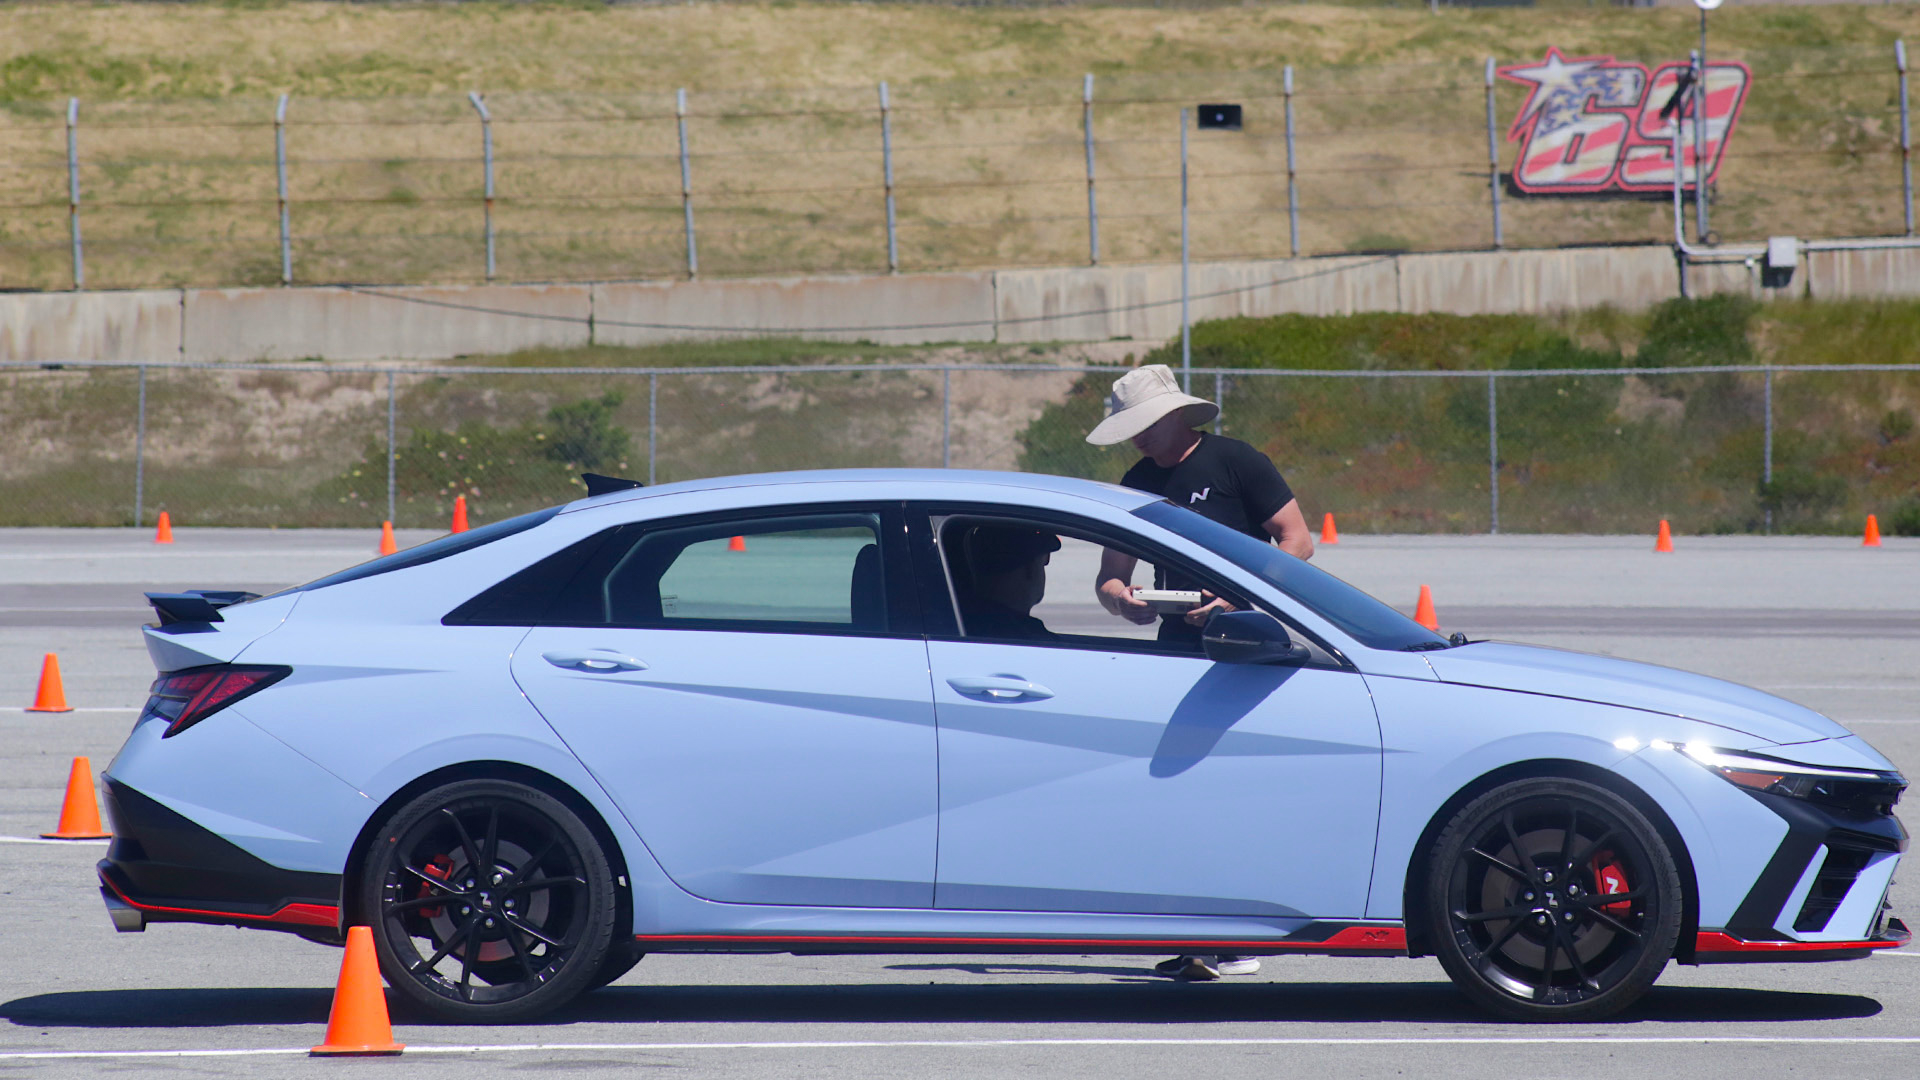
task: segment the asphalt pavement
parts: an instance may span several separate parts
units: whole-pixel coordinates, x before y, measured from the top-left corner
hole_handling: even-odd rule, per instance
[[[1268,958],[1258,976],[1182,985],[1151,976],[1149,957],[649,957],[621,981],[534,1025],[470,1029],[396,1021],[406,1056],[344,1063],[303,1056],[322,1037],[340,952],[274,933],[179,925],[115,935],[98,900],[91,867],[105,845],[30,842],[54,824],[70,758],[83,753],[103,768],[126,733],[153,675],[136,628],[151,617],[139,593],[194,587],[275,588],[307,580],[371,556],[377,535],[365,532],[177,529],[175,545],[158,547],[144,531],[0,530],[0,1074],[60,1077],[117,1073],[279,1077],[350,1069],[401,1075],[485,1076],[659,1068],[699,1077],[1160,1076],[1660,1077],[1691,1071],[1757,1076],[1906,1077],[1920,1070],[1920,947],[1844,964],[1669,968],[1652,995],[1610,1023],[1546,1027],[1493,1022],[1465,1004],[1432,960]],[[1873,551],[1845,538],[1678,538],[1672,555],[1654,555],[1650,537],[1348,537],[1314,561],[1408,611],[1422,583],[1432,587],[1444,629],[1646,660],[1739,680],[1816,708],[1853,727],[1913,776],[1920,765],[1920,541],[1892,538]],[[72,714],[26,714],[43,653],[59,652]],[[1911,921],[1920,892],[1897,884],[1892,902]],[[1053,574],[1086,572],[1062,559]]]

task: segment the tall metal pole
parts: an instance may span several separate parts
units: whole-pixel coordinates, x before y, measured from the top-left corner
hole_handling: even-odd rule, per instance
[[[1764,434],[1763,439],[1763,487],[1770,492],[1773,470],[1773,440],[1774,426],[1773,403],[1773,372],[1770,368],[1763,373]],[[1773,513],[1770,505],[1764,512],[1766,534],[1771,535],[1773,523]]]
[[[281,255],[282,285],[292,285],[292,262],[290,238],[290,222],[287,156],[285,126],[289,95],[283,93],[279,97],[275,115],[276,161],[277,169],[279,226]]]
[[[1181,338],[1182,390],[1191,394],[1190,295],[1190,247],[1188,179],[1188,111],[1183,107],[1180,112],[1180,209],[1181,231]]]
[[[490,115],[479,92],[470,92],[469,99],[481,118],[483,133],[484,188],[484,215],[486,258],[486,281],[494,281],[496,267],[493,210],[495,193]]]
[[[1901,124],[1900,132],[1902,157],[1904,222],[1906,235],[1915,235],[1915,223],[1912,178],[1910,117],[1909,109],[1907,56],[1903,40],[1896,40],[1895,57],[1898,70]]]
[[[1684,221],[1682,178],[1682,116],[1674,115],[1671,132],[1672,162],[1672,209],[1676,247],[1675,254],[1679,269],[1679,292],[1682,299],[1690,297],[1688,269],[1689,265],[1685,251],[1677,243],[1682,238]]]
[[[1283,69],[1283,85],[1290,241],[1290,255],[1297,258],[1301,251],[1300,241],[1298,192],[1295,147],[1295,130],[1293,100],[1294,85],[1292,65],[1286,65]]]
[[[397,463],[395,373],[388,369],[386,381],[387,401],[387,521],[392,522],[396,519]]]
[[[1216,371],[1214,375],[1213,400],[1217,409],[1212,425],[1212,432],[1217,435],[1221,433],[1222,419],[1224,412],[1224,378],[1221,372]]]
[[[147,423],[147,366],[143,364],[138,367],[138,390],[134,508],[134,527],[139,527],[144,524],[143,511],[144,485],[144,450]]]
[[[1489,444],[1490,530],[1490,534],[1499,534],[1499,467],[1497,413],[1497,376],[1490,372],[1488,376],[1487,391]]]
[[[942,423],[942,468],[951,468],[952,368],[943,368]]]
[[[79,212],[80,192],[77,143],[78,99],[70,96],[66,117],[66,137],[69,186],[69,212],[72,259],[72,271],[73,289],[78,290],[84,289],[84,263]]]
[[[1493,249],[1503,248],[1503,232],[1501,198],[1499,179],[1499,154],[1497,136],[1495,92],[1496,64],[1494,57],[1489,56],[1485,63],[1485,106],[1487,139],[1489,158],[1489,183],[1491,198],[1493,234]]]
[[[1096,191],[1095,151],[1093,129],[1093,98],[1094,76],[1090,72],[1084,75],[1083,90],[1083,125],[1085,148],[1088,216],[1089,224],[1089,265],[1099,265],[1099,236]]]
[[[648,373],[648,434],[647,438],[648,456],[648,486],[654,486],[657,481],[657,383],[658,377],[657,373]]]
[[[1707,70],[1704,47],[1705,39],[1705,10],[1701,9],[1701,50],[1695,54],[1696,78],[1694,84],[1695,103],[1693,132],[1694,154],[1694,181],[1696,232],[1700,243],[1708,243],[1709,215],[1707,204],[1707,187],[1708,173],[1706,157],[1706,136],[1708,101],[1706,90]]]
[[[677,91],[676,103],[678,130],[679,156],[683,209],[687,272],[689,279],[697,278],[698,265],[694,215],[691,199],[690,159],[687,126],[687,91],[682,88]]]
[[[881,119],[888,264],[889,273],[898,273],[898,258],[893,165],[891,151],[890,116],[890,98],[888,84],[883,80],[879,85],[879,98]]]

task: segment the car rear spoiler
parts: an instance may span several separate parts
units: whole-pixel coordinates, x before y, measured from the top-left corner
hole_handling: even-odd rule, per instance
[[[244,591],[200,589],[177,593],[145,593],[146,597],[159,616],[161,626],[184,622],[195,623],[222,622],[219,609],[259,598],[259,594]]]

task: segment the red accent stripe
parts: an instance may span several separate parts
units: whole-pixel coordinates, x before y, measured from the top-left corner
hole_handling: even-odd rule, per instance
[[[1109,945],[1174,949],[1206,947],[1210,948],[1281,949],[1302,952],[1360,950],[1388,952],[1406,952],[1406,935],[1402,927],[1346,927],[1321,942],[1296,942],[1283,939],[1260,939],[1256,940],[1044,937],[877,935],[839,935],[687,934],[636,935],[636,941],[662,943],[763,944],[958,945],[1055,946],[1096,947]]]
[[[300,903],[290,903],[268,915],[256,915],[214,910],[193,909],[150,904],[134,900],[103,876],[102,881],[124,902],[142,911],[182,914],[274,924],[337,928],[339,923],[339,909],[334,906]]]
[[[1702,931],[1697,934],[1695,949],[1697,953],[1737,953],[1760,954],[1802,952],[1817,952],[1900,947],[1904,942],[1889,940],[1836,941],[1749,941],[1716,931]]]

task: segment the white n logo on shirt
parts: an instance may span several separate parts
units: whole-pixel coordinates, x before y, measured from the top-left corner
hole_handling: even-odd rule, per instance
[[[1190,494],[1190,505],[1196,502],[1203,501],[1207,499],[1211,489],[1210,486],[1199,491]]]

